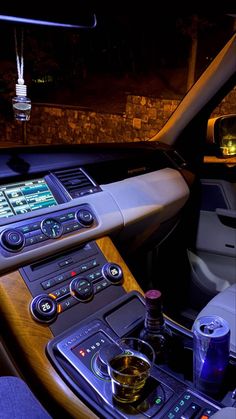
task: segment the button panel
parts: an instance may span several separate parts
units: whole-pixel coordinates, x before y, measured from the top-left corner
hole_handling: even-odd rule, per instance
[[[64,280],[69,280],[66,284],[53,290],[46,295],[57,304],[57,313],[59,314],[77,304],[86,302],[91,300],[94,296],[96,294],[108,287],[115,284],[102,276],[103,266],[93,272],[81,277],[80,273],[86,270],[97,268],[96,267],[98,263],[96,258],[77,266],[73,271],[69,271],[64,274],[50,278],[40,284],[44,290],[48,290]],[[119,267],[119,270],[123,276],[122,270],[119,265],[115,265]]]
[[[89,295],[89,301],[96,294],[100,292],[113,284],[110,281],[104,278],[101,273],[102,272],[101,268],[98,272],[100,273],[100,276],[96,275],[95,274],[96,278],[92,280],[89,278],[90,274],[85,277],[74,278],[79,280],[78,289],[82,296],[75,298],[75,296],[71,296],[70,285],[66,285],[51,292],[49,295],[54,298],[58,304],[58,313],[60,313],[79,303],[87,302],[87,295]],[[92,296],[89,292],[92,286]]]
[[[77,234],[85,229],[92,228],[97,225],[97,220],[89,205],[88,204],[75,207],[66,210],[56,211],[47,216],[35,217],[32,221],[21,222],[12,223],[8,229],[2,229],[1,235],[0,246],[2,249],[2,253],[7,253],[8,257],[13,252],[26,252],[32,248],[36,248],[45,244],[46,243],[59,239],[64,236],[72,234]],[[9,231],[12,234],[9,236]]]
[[[58,275],[41,282],[42,289],[49,291],[48,296],[55,300],[58,305],[58,313],[61,313],[80,302],[85,302],[92,299],[94,295],[102,291],[106,288],[115,283],[112,279],[110,280],[104,276],[104,269],[107,265],[112,266],[116,266],[122,278],[123,274],[121,267],[119,265],[112,263],[107,263],[100,267],[98,258],[92,258],[94,259],[88,260],[68,271],[60,275]],[[68,258],[59,264],[59,266],[66,266],[73,262],[72,258]],[[66,284],[50,291],[50,289],[65,281],[67,281]],[[92,270],[92,272],[86,272]],[[73,286],[74,282],[76,286]]]
[[[213,406],[209,406],[205,401],[201,400],[189,391],[186,391],[175,403],[172,407],[163,417],[163,419],[191,419],[196,417],[199,418],[203,415],[203,417],[208,413],[208,417],[212,416],[217,410]]]
[[[78,304],[85,304],[90,301],[99,293],[111,286],[121,285],[121,281],[114,281],[112,276],[110,281],[104,274],[106,267],[116,267],[119,272],[121,280],[124,276],[120,266],[111,262],[107,262],[103,255],[98,249],[96,244],[92,242],[81,246],[81,248],[74,252],[53,258],[44,261],[42,265],[38,264],[27,267],[21,269],[21,274],[29,287],[33,291],[34,299],[43,292],[47,292],[45,295],[55,303],[57,314],[60,314]],[[44,274],[51,270],[51,274],[46,279]],[[56,271],[62,269],[67,269],[61,273]],[[75,259],[80,262],[75,263]],[[40,267],[42,270],[40,273]],[[36,317],[34,312],[34,318]]]
[[[57,309],[57,316],[54,321],[50,321],[50,328],[54,334],[60,333],[71,326],[80,319],[88,317],[91,313],[91,310],[95,310],[104,305],[104,300],[118,298],[126,292],[119,282],[115,284],[102,276],[102,269],[108,262],[95,240],[80,245],[73,249],[54,255],[42,260],[38,260],[30,265],[20,268],[20,273],[32,295],[32,300],[39,295],[45,294],[55,302]],[[75,280],[82,281],[75,290],[83,296],[75,296],[71,291],[71,283]],[[62,267],[60,266],[63,261],[69,261],[69,265],[64,263]]]
[[[98,266],[99,264],[98,260],[99,259],[95,258],[93,259],[85,262],[62,274],[53,277],[48,279],[45,281],[41,282],[41,285],[44,290],[47,290],[54,286],[55,284],[59,284],[69,279],[73,279],[74,277],[83,273]],[[101,269],[98,269],[89,274],[85,274],[86,279],[91,280],[97,279],[101,277],[102,276]],[[69,258],[61,262],[58,263],[59,267],[65,267],[73,263],[74,263],[72,258]]]

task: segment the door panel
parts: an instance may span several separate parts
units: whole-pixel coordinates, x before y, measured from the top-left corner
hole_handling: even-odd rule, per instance
[[[192,279],[199,288],[211,295],[221,291],[234,283],[236,279],[236,204],[236,184],[227,180],[205,178],[201,180],[201,204],[196,239],[195,248],[188,250],[188,255],[192,271]]]

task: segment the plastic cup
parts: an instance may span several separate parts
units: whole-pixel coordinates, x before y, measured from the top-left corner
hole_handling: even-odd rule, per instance
[[[108,360],[108,371],[111,379],[112,393],[114,398],[121,403],[132,403],[139,399],[142,393],[142,390],[150,374],[154,362],[155,356],[153,348],[146,342],[137,338],[123,338],[116,342],[120,350],[115,356]]]

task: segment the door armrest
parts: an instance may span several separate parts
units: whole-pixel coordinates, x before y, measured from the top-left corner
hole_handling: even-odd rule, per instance
[[[216,213],[221,222],[226,225],[230,227],[236,228],[236,210],[226,209],[220,208],[216,208]]]

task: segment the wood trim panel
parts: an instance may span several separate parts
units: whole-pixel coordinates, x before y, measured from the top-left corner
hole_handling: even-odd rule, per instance
[[[226,164],[235,165],[236,163],[236,156],[228,157],[224,157],[208,156],[204,156],[204,163],[211,163]]]
[[[124,282],[123,287],[127,293],[134,290],[138,291],[143,294],[143,291],[138,284],[119,253],[113,243],[111,239],[107,237],[103,237],[105,238],[99,239],[96,242],[99,247],[108,261],[110,261],[114,262],[118,264],[122,267],[124,274]]]
[[[24,356],[28,371],[32,372],[32,376],[33,384],[37,380],[39,384],[57,404],[62,405],[72,417],[88,419],[97,418],[73,393],[59,376],[47,358],[45,352],[46,343],[53,338],[53,336],[48,326],[37,323],[32,318],[28,308],[32,297],[18,271],[0,277],[0,295],[1,317],[1,323],[7,327],[14,339],[12,343],[16,352],[20,351]],[[18,361],[20,367],[21,360]]]
[[[15,352],[23,355],[27,370],[30,374],[30,379],[34,384],[38,383],[41,388],[43,388],[53,401],[61,406],[73,417],[87,419],[98,418],[91,410],[80,401],[59,376],[49,361],[45,353],[45,349],[47,342],[53,338],[53,336],[48,326],[38,323],[32,319],[29,309],[30,302],[32,297],[19,272],[16,271],[0,277],[0,298],[1,328],[3,324],[10,333]],[[112,242],[107,236],[97,240],[97,244],[108,260],[118,263],[122,267],[124,274],[124,282],[123,287],[128,292],[134,290],[144,293],[137,283]],[[21,361],[18,362],[20,367]]]

